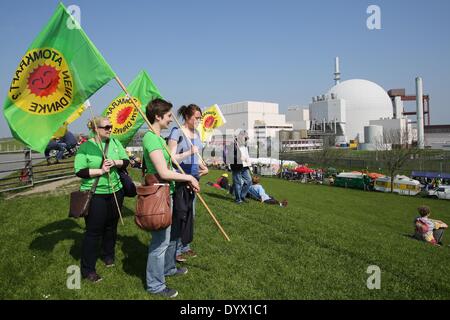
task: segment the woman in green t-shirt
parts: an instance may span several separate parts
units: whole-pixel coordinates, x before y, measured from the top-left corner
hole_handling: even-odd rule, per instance
[[[172,104],[161,99],[155,99],[148,104],[146,108],[146,116],[152,125],[154,132],[148,131],[143,138],[143,155],[146,167],[146,174],[158,174],[162,180],[171,181],[171,194],[174,190],[174,182],[188,182],[194,191],[198,192],[200,189],[197,179],[191,175],[181,174],[172,170],[170,155],[167,151],[165,140],[160,135],[162,129],[167,129],[172,121]],[[178,293],[176,290],[168,288],[165,282],[165,276],[180,275],[187,273],[187,268],[177,268],[175,259],[176,255],[177,238],[171,241],[170,237],[171,229],[171,225],[165,229],[155,231],[151,231],[152,236],[149,248],[146,273],[147,291],[153,294],[158,294],[170,298],[176,297]]]
[[[86,228],[82,245],[81,264],[81,273],[83,277],[93,282],[97,282],[103,279],[96,272],[95,266],[98,255],[98,244],[101,240],[101,258],[107,267],[114,267],[115,253],[115,246],[117,235],[117,227],[119,212],[114,197],[115,192],[119,206],[122,207],[124,195],[117,168],[127,168],[129,160],[125,150],[120,142],[110,137],[112,126],[108,118],[104,117],[98,117],[88,122],[88,127],[93,133],[93,137],[81,145],[75,157],[74,167],[76,175],[82,179],[80,190],[91,190],[96,177],[100,177],[89,207],[89,212],[85,219]],[[105,160],[102,165],[103,155],[108,140],[109,142],[108,151]]]

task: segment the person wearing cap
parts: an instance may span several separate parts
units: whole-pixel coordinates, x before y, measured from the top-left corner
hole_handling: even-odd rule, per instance
[[[225,173],[221,175],[222,176],[218,178],[216,182],[221,188],[226,190],[228,191],[230,187],[228,177],[228,175],[229,174]]]

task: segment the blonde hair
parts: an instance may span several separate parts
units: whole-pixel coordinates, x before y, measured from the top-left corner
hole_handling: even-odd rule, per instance
[[[106,117],[102,116],[98,116],[88,121],[87,125],[88,129],[94,132],[95,132],[96,128],[99,127],[102,121],[108,121],[110,120]]]

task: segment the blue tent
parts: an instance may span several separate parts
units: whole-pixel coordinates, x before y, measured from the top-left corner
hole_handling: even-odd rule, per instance
[[[412,171],[411,176],[414,177],[421,177],[433,179],[437,178],[446,179],[450,179],[450,173],[429,172],[418,171]]]

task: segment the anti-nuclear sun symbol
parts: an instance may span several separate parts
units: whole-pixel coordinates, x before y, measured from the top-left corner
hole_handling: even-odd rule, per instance
[[[42,65],[44,66],[39,66],[32,71],[29,77],[28,82],[28,87],[32,93],[39,97],[44,97],[52,95],[57,89],[58,85],[60,79],[58,70],[52,66],[48,65]]]
[[[133,111],[133,107],[131,106],[127,106],[129,107],[124,108],[118,112],[116,120],[119,125],[121,125],[127,120],[129,116],[132,112]]]

